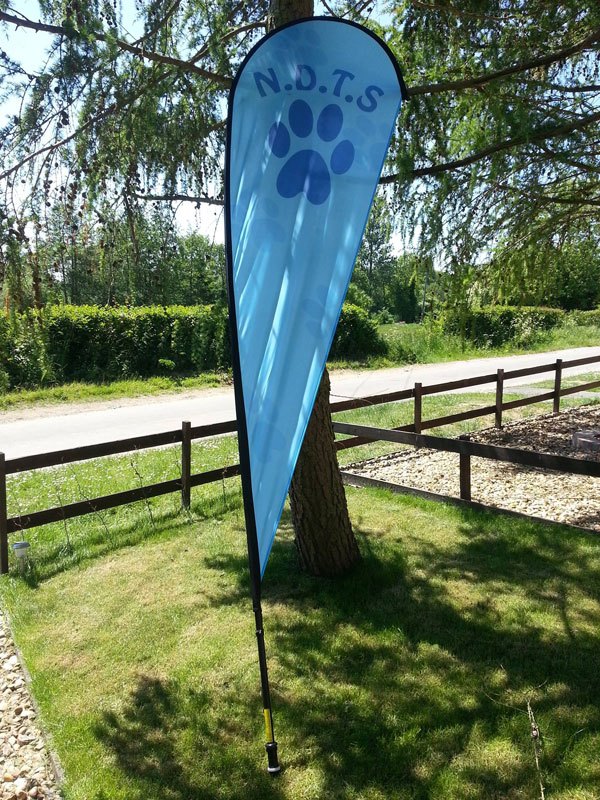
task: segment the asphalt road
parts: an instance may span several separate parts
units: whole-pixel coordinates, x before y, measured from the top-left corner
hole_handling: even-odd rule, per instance
[[[6,459],[177,429],[183,420],[189,420],[194,426],[233,419],[235,414],[232,388],[197,390],[179,395],[166,395],[65,406],[60,405],[26,409],[0,414],[0,452],[5,452]],[[600,347],[586,347],[553,352],[404,367],[370,371],[341,371],[332,373],[332,400],[366,396],[405,389],[417,382],[427,385],[492,373],[501,368],[506,370],[546,364],[558,358],[568,360],[600,355]],[[538,375],[505,382],[507,386],[528,385],[538,380]],[[570,369],[565,375],[600,370],[595,364]],[[552,378],[549,374],[539,376],[539,380]],[[485,391],[485,387],[477,387],[476,391]]]

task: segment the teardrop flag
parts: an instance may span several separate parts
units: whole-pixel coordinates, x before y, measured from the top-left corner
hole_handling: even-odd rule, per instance
[[[399,68],[387,46],[372,33],[359,25],[330,18],[312,18],[287,25],[266,36],[245,58],[230,92],[226,165],[226,226],[230,314],[242,480],[257,538],[260,576],[265,568],[347,290],[355,260],[405,89]]]
[[[239,451],[254,613],[257,638],[269,773],[276,774],[280,769],[273,726],[261,604],[261,579],[264,572],[344,300],[405,87],[398,66],[386,45],[368,30],[356,24],[330,18],[312,18],[281,27],[264,38],[249,52],[234,80],[229,99],[226,159],[226,239],[229,307]]]

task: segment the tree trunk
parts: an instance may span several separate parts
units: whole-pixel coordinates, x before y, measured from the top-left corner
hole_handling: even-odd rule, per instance
[[[271,0],[268,17],[268,31],[292,21],[313,16],[314,10],[314,4],[313,0]]]
[[[325,369],[290,488],[291,513],[301,568],[316,576],[328,576],[339,575],[347,571],[360,560],[360,554],[349,517],[344,489],[336,454],[329,402],[330,381],[328,373]],[[314,12],[313,0],[272,0],[269,12],[269,26],[270,30],[292,21],[312,16]]]
[[[321,382],[302,448],[290,488],[291,514],[296,537],[296,544],[302,569],[316,576],[330,576],[343,574],[360,560],[360,553],[351,527],[344,490],[334,445],[334,437],[329,402],[330,380],[326,369]]]

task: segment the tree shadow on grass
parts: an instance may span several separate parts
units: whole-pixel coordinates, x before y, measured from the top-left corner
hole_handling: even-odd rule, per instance
[[[175,800],[213,800],[217,797],[278,799],[283,797],[279,787],[263,770],[258,769],[255,749],[251,744],[255,734],[248,726],[252,711],[241,700],[237,700],[240,719],[220,718],[219,707],[209,692],[181,686],[176,680],[166,681],[151,677],[141,676],[122,714],[106,713],[95,731],[97,737],[112,750],[119,767],[135,787],[129,790],[128,800],[152,798]],[[227,706],[231,705],[231,697],[222,702]]]
[[[256,733],[249,725],[260,711],[257,671],[255,693],[237,686],[223,691],[212,688],[196,693],[178,685],[142,680],[122,714],[105,716],[97,736],[110,747],[123,770],[140,784],[139,797],[187,799],[224,798],[466,798],[508,800],[539,795],[525,701],[531,699],[544,733],[550,732],[541,764],[549,791],[600,791],[600,775],[585,769],[600,741],[600,713],[596,705],[600,687],[600,641],[596,632],[564,623],[570,596],[575,594],[591,601],[599,590],[599,548],[595,543],[582,547],[581,534],[560,535],[526,523],[514,527],[492,515],[459,511],[461,537],[451,545],[429,543],[409,554],[401,542],[391,546],[359,530],[363,561],[350,575],[334,580],[317,580],[296,572],[293,541],[284,535],[273,547],[264,596],[267,647],[271,668],[274,712],[285,772],[277,782],[267,779]],[[228,572],[232,580],[210,603],[248,605],[247,563],[243,557],[228,555],[207,565]],[[514,623],[494,601],[500,585],[522,595],[526,613]],[[546,604],[563,623],[565,635],[551,636],[534,616],[527,617],[528,603]],[[466,593],[471,585],[483,592],[484,601],[453,596],[458,581]],[[218,720],[217,707],[229,708],[227,725]],[[548,597],[549,587],[560,587],[558,604]]]

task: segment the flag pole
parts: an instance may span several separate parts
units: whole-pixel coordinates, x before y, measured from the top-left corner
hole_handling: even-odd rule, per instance
[[[265,643],[261,595],[261,575],[257,528],[252,487],[248,432],[242,382],[233,273],[233,263],[231,225],[230,185],[229,178],[231,133],[232,99],[238,77],[237,75],[230,93],[227,130],[225,197],[225,227],[229,321],[237,428],[238,445],[250,576],[252,604],[255,620],[265,732],[265,746],[268,763],[268,772],[272,775],[278,774],[281,769],[278,758],[278,748],[275,740]]]
[[[233,362],[234,389],[236,409],[238,444],[240,459],[240,465],[251,587],[252,602],[255,619],[265,730],[265,745],[268,762],[268,772],[273,775],[280,772],[277,744],[275,740],[266,654],[261,596],[261,579],[260,562],[251,477],[247,425],[241,379],[241,369],[232,281],[228,280],[228,286],[230,309],[230,330]]]

